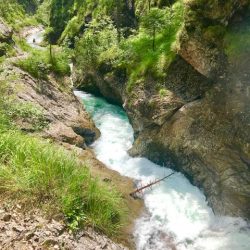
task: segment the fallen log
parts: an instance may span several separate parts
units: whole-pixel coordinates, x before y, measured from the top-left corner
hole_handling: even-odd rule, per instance
[[[136,189],[132,192],[131,191],[130,196],[134,197],[132,198],[137,198],[137,193],[141,193],[144,189],[150,188],[154,185],[162,181],[163,181],[168,178],[174,174],[174,172],[168,175],[163,178],[156,180],[146,185]]]

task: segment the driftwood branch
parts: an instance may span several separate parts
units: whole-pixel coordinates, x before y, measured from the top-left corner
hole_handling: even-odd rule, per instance
[[[133,196],[131,197],[136,198],[138,193],[140,193],[144,190],[148,188],[150,188],[154,185],[162,181],[163,181],[173,175],[175,173],[172,173],[168,175],[163,178],[156,180],[146,185],[136,189],[132,192],[131,191],[130,196]]]

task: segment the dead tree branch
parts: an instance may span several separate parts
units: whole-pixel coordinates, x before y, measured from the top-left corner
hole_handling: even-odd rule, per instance
[[[132,192],[131,191],[130,196],[133,196],[131,197],[136,198],[138,193],[140,193],[144,190],[151,187],[156,184],[162,181],[163,181],[173,175],[175,173],[172,173],[168,175],[163,178],[159,179],[149,183],[149,184],[146,185],[136,189]]]

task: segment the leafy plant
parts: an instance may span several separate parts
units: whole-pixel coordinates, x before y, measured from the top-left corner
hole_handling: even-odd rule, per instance
[[[143,16],[141,20],[141,27],[145,29],[146,33],[148,33],[152,38],[152,49],[155,50],[155,42],[156,34],[161,31],[166,24],[167,24],[164,10],[162,10],[157,8],[153,8],[148,11],[150,12],[146,14],[148,15]]]
[[[68,53],[60,49],[57,50],[56,53],[53,53],[53,57],[51,57],[51,52],[47,49],[45,50],[33,50],[31,54],[28,58],[21,60],[20,60],[16,63],[19,67],[28,72],[33,76],[40,79],[46,79],[48,74],[50,73],[54,73],[60,76],[70,75],[69,58]]]
[[[12,103],[8,105],[8,111],[6,112],[8,116],[12,119],[18,119],[22,118],[25,121],[27,121],[33,126],[34,130],[38,130],[37,131],[41,130],[48,125],[48,122],[46,118],[42,109],[34,104],[30,102],[26,102],[22,103],[18,102],[19,103],[13,103],[12,101]]]
[[[99,19],[95,19],[88,25],[88,29],[85,32],[84,36],[77,42],[76,49],[76,61],[78,65],[84,69],[84,72],[90,72],[95,70],[101,63],[106,62],[110,62],[114,60],[114,54],[109,52],[111,51],[114,52],[118,47],[117,32],[110,18],[106,16],[102,17],[99,17]]]

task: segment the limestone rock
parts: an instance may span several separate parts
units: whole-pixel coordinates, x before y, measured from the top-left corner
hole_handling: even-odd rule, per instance
[[[5,24],[1,18],[0,19],[0,42],[10,42],[12,40],[12,36],[13,32],[11,28]]]
[[[17,99],[16,102],[27,103],[34,105],[34,107],[42,111],[43,117],[42,121],[38,120],[35,125],[33,120],[19,117],[15,121],[19,128],[28,132],[36,132],[36,127],[40,125],[41,121],[42,130],[38,133],[46,138],[51,138],[56,141],[68,143],[80,147],[85,148],[86,144],[90,144],[98,137],[100,133],[85,110],[80,100],[74,96],[73,91],[69,88],[64,91],[61,91],[57,81],[52,77],[47,80],[40,80],[32,77],[18,68],[14,67],[11,67],[5,70],[5,76],[0,76],[5,78],[7,73],[10,76],[15,76],[15,80],[11,81],[12,92],[16,92]],[[64,84],[69,86],[69,80],[65,79]]]
[[[127,250],[128,248],[120,244],[114,242],[102,234],[95,232],[92,228],[87,228],[79,232],[75,235],[71,234],[66,228],[63,221],[57,221],[48,219],[38,210],[34,210],[24,213],[14,207],[10,208],[1,202],[0,207],[6,207],[6,214],[12,213],[16,213],[16,219],[11,217],[9,221],[0,220],[0,245],[2,250],[17,250],[40,249],[77,249],[82,250],[84,249],[89,250],[96,249],[119,250]],[[32,218],[36,218],[34,222]],[[44,221],[41,225],[40,221]]]

